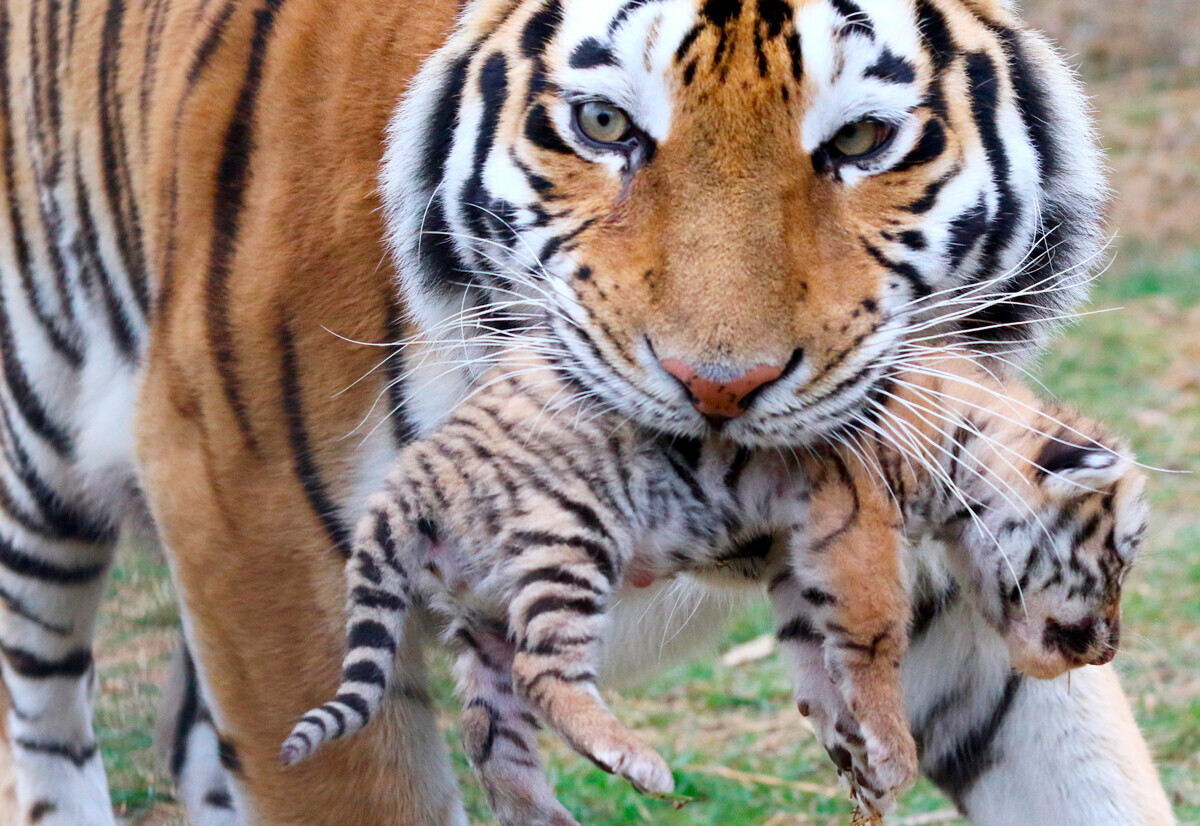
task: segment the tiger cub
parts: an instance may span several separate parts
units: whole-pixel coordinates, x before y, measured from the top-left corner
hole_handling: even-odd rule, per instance
[[[957,578],[1010,647],[1015,668],[1041,678],[1112,658],[1117,642],[1119,589],[1144,531],[1143,482],[1124,446],[1091,422],[1038,401],[1021,386],[1004,386],[967,362],[933,362],[893,378],[861,430],[835,445],[814,446],[785,457],[773,451],[754,452],[715,438],[701,444],[655,436],[587,408],[552,409],[563,385],[551,369],[496,372],[433,433],[406,448],[358,527],[349,576],[348,652],[337,697],[303,717],[284,744],[280,759],[289,766],[366,725],[393,681],[393,659],[408,608],[418,601],[447,619],[446,638],[461,651],[454,670],[464,702],[462,738],[498,819],[505,824],[573,824],[546,782],[534,749],[537,718],[546,722],[577,751],[646,792],[669,793],[674,780],[665,762],[610,712],[594,686],[612,595],[623,586],[686,572],[719,579],[731,554],[751,537],[780,536],[761,571],[777,616],[779,641],[793,668],[796,698],[857,797],[872,812],[884,812],[917,775],[917,755],[903,706],[898,675],[908,638],[909,599],[904,552],[908,541],[929,533],[953,545]]]

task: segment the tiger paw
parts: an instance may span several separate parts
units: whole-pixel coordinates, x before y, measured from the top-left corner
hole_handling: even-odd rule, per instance
[[[586,756],[607,772],[624,777],[640,792],[654,794],[670,794],[675,788],[673,775],[665,760],[653,750],[636,740],[623,742],[613,741],[584,752]]]
[[[495,790],[489,789],[489,799],[494,815],[501,826],[579,826],[578,822],[552,795],[548,796],[537,794],[496,794]]]
[[[895,804],[898,796],[914,784],[918,773],[918,761],[915,744],[904,720],[892,721],[878,729],[860,724],[857,720],[842,718],[826,739],[826,749],[838,769],[840,775],[850,787],[853,797],[872,815],[885,815]]]

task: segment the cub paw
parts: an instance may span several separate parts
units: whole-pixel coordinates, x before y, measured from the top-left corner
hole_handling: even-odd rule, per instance
[[[639,792],[654,794],[668,794],[674,791],[674,780],[672,772],[664,759],[653,750],[638,742],[608,744],[584,754],[605,771],[626,778]]]
[[[503,826],[579,826],[578,821],[554,798],[534,800],[528,796],[520,795],[508,798],[491,794],[489,803],[498,822]]]
[[[842,777],[850,787],[854,799],[873,815],[885,815],[895,804],[898,796],[914,784],[918,774],[918,761],[915,744],[905,722],[884,726],[882,731],[851,721],[839,721],[832,738],[826,744],[826,748]]]

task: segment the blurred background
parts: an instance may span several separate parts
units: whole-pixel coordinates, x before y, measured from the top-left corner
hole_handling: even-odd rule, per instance
[[[1040,369],[1051,391],[1129,435],[1146,463],[1170,469],[1200,471],[1200,2],[1196,0],[1024,0],[1027,19],[1050,33],[1083,74],[1095,103],[1117,195],[1112,211],[1115,261],[1094,295],[1093,309],[1124,308],[1085,319],[1053,347]],[[757,607],[737,615],[719,652],[661,674],[648,685],[613,697],[618,712],[664,754],[676,772],[681,792],[696,798],[683,810],[639,796],[547,737],[548,767],[566,805],[587,824],[763,824],[769,826],[848,823],[849,808],[825,756],[795,710],[784,669],[764,636],[771,628],[765,610]],[[1200,476],[1156,474],[1151,482],[1155,509],[1150,543],[1127,589],[1124,649],[1116,661],[1182,823],[1200,824]],[[116,806],[130,824],[182,824],[168,778],[152,746],[153,724],[178,621],[163,562],[151,553],[127,547],[113,578],[98,651],[102,682],[97,721]],[[959,822],[946,800],[924,782],[903,801],[893,826]],[[452,702],[444,662],[439,661],[438,698],[453,753],[458,754]],[[487,809],[462,757],[455,757],[473,818],[487,823]]]

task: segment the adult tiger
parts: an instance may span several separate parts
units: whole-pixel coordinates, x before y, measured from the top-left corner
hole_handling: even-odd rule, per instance
[[[199,665],[177,716],[174,764],[195,823],[436,823],[464,821],[424,691],[418,651],[404,654],[405,684],[374,731],[289,772],[272,759],[295,717],[337,684],[346,527],[410,430],[434,422],[488,362],[488,349],[537,337],[585,393],[651,427],[692,435],[714,426],[751,445],[794,444],[849,422],[886,362],[917,336],[982,350],[1031,349],[1082,297],[1095,244],[1103,182],[1083,100],[1059,58],[999,0],[479,0],[458,13],[451,3],[317,0],[8,0],[0,9],[0,151],[5,207],[0,225],[3,464],[0,468],[0,647],[21,816],[38,824],[112,824],[91,723],[91,629],[118,525],[148,500],[183,602],[185,635]],[[978,823],[1169,823],[1172,815],[1111,671],[1075,676],[1072,692],[1011,677],[1005,653],[944,573],[930,548],[906,684],[925,769]],[[344,340],[392,341],[410,332],[408,312],[425,341],[375,369],[377,351]],[[384,261],[385,213],[403,289],[397,294]]]

